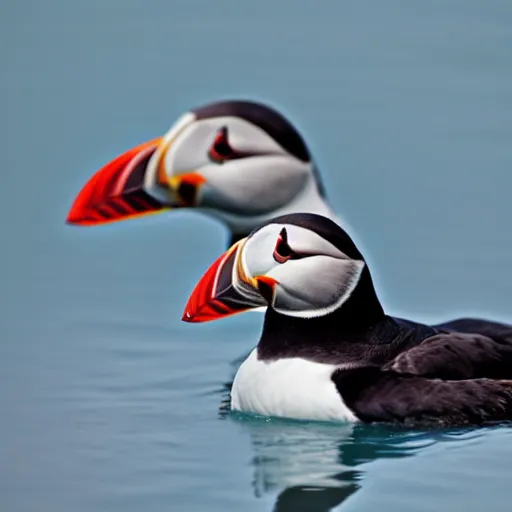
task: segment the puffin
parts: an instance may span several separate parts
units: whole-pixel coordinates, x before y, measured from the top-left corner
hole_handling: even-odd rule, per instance
[[[321,177],[301,134],[284,115],[272,107],[259,102],[242,100],[222,100],[199,106],[182,115],[164,135],[129,149],[105,165],[88,180],[76,197],[67,215],[67,224],[82,226],[95,226],[176,209],[189,208],[215,218],[226,226],[229,232],[228,247],[274,216],[303,211],[320,214],[341,223],[329,204]]]
[[[232,246],[213,263],[196,285],[186,304],[182,320],[192,323],[212,321],[264,306],[266,310],[259,342],[237,370],[231,389],[231,410],[265,416],[311,421],[378,423],[390,423],[408,426],[447,426],[480,425],[512,420],[512,326],[480,319],[464,318],[436,325],[428,325],[386,314],[377,296],[367,262],[346,231],[328,217],[310,213],[291,213],[271,219]]]

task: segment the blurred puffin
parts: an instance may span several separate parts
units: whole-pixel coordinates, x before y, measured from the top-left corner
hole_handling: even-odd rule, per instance
[[[246,101],[219,101],[196,108],[181,116],[165,135],[128,150],[98,171],[86,184],[76,198],[68,214],[67,222],[76,225],[97,225],[164,211],[171,209],[188,207],[215,217],[226,225],[230,231],[229,246],[271,218],[283,214],[304,211],[323,215],[339,222],[327,202],[324,188],[305,142],[297,130],[281,113],[261,103]]]
[[[512,419],[512,326],[482,320],[464,319],[433,326],[425,325],[386,315],[377,297],[365,259],[346,232],[330,219],[315,214],[290,214],[273,219],[236,243],[209,268],[190,296],[182,320],[189,322],[205,322],[262,306],[267,306],[262,333],[258,345],[238,369],[231,391],[231,410],[304,420],[391,422],[413,425],[446,425],[479,424]]]

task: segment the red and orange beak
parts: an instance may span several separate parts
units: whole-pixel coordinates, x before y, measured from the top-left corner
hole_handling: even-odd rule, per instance
[[[199,174],[193,172],[168,178],[163,167],[163,156],[167,147],[161,147],[164,139],[160,137],[135,147],[120,155],[98,171],[84,186],[73,203],[67,217],[67,223],[85,226],[104,224],[164,211],[172,208],[194,206],[197,199],[199,186],[205,181]],[[155,176],[151,184],[152,191],[158,189],[158,199],[146,191],[146,174],[149,161],[157,150],[160,154]]]
[[[242,270],[238,251],[242,248],[245,238],[235,244],[212,264],[197,284],[186,305],[182,318],[186,322],[205,322],[219,319],[259,307],[268,305],[272,303],[276,281],[268,276],[261,276],[254,278],[247,278]]]

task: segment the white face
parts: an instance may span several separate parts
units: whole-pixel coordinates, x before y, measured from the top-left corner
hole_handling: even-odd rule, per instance
[[[146,188],[151,191],[151,181],[155,182],[158,167],[162,167],[168,179],[193,172],[205,179],[199,190],[196,202],[197,207],[210,209],[221,217],[225,214],[225,220],[229,222],[229,216],[255,216],[274,212],[291,202],[304,188],[308,179],[312,178],[312,166],[310,162],[303,162],[287,152],[262,129],[240,118],[234,117],[220,117],[198,120],[191,113],[181,117],[164,138],[159,150],[154,154],[148,165]],[[217,153],[220,158],[215,158],[216,139],[223,133],[229,148],[227,159]]]
[[[282,224],[269,224],[241,243],[238,249],[237,259],[248,279],[265,276],[276,281],[272,306],[275,310],[286,315],[307,318],[326,315],[341,306],[350,296],[357,285],[365,265],[364,261],[351,259],[333,245],[314,232],[299,226]],[[238,275],[233,275],[233,282],[240,294],[246,294],[246,287]],[[285,228],[285,244],[280,236]]]

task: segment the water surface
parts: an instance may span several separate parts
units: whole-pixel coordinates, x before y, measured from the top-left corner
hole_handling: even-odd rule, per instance
[[[217,98],[245,97],[267,101],[281,109],[298,125],[312,149],[336,211],[344,217],[370,263],[381,300],[389,313],[435,323],[466,313],[512,322],[511,138],[512,134],[512,4],[507,0],[319,2],[301,5],[289,0],[279,2],[95,0],[83,2],[27,0],[2,4],[0,11],[0,160],[3,169],[0,208],[2,277],[0,319],[0,509],[7,512],[175,511],[298,511],[357,510],[434,511],[454,509],[508,511],[511,497],[509,473],[512,447],[509,427],[432,432],[288,422],[226,415],[220,407],[237,361],[257,343],[262,318],[257,314],[237,316],[216,324],[188,325],[179,322],[187,296],[203,271],[226,246],[225,229],[210,219],[186,211],[89,230],[64,226],[64,218],[75,195],[93,171],[124,149],[163,133],[185,109]]]

